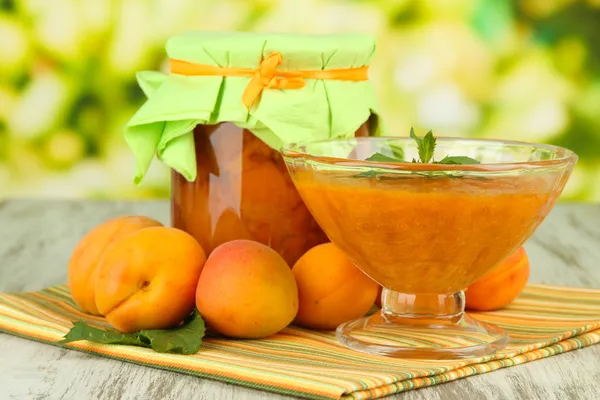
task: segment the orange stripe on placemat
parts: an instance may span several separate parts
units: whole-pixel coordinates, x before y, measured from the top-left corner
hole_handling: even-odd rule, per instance
[[[283,60],[281,53],[275,52],[263,59],[257,69],[222,67],[204,64],[199,64],[177,59],[170,59],[170,68],[172,74],[188,76],[211,76],[234,77],[252,77],[242,96],[242,101],[245,107],[249,109],[256,101],[264,89],[299,89],[305,87],[305,79],[331,80],[364,81],[368,79],[368,66],[356,68],[323,70],[278,71],[278,67],[282,64]]]
[[[207,339],[198,354],[186,356],[156,353],[148,349],[128,346],[102,345],[83,341],[62,346],[109,358],[231,383],[278,393],[308,398],[340,398],[351,397],[357,399],[376,398],[399,392],[442,383],[540,359],[600,342],[600,290],[533,286],[526,289],[521,297],[506,310],[475,314],[477,318],[494,322],[502,326],[518,340],[528,340],[525,344],[513,339],[506,350],[495,355],[468,360],[451,361],[445,360],[431,361],[394,359],[357,353],[338,344],[333,332],[317,332],[291,326],[280,333],[268,339],[247,341],[241,340]],[[102,326],[107,324],[102,318],[87,316],[75,308],[66,287],[58,286],[34,293],[0,294],[0,331],[54,345],[67,331],[72,321],[83,319],[89,323]],[[569,305],[565,307],[550,307],[557,302]],[[578,303],[582,308],[577,312]]]

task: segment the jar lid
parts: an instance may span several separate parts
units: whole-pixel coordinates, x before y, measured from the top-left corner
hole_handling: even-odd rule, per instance
[[[137,74],[138,82],[148,99],[129,121],[125,130],[125,138],[135,157],[137,168],[135,182],[140,182],[155,155],[190,181],[196,179],[196,164],[194,147],[193,130],[196,125],[230,122],[249,130],[271,147],[279,149],[284,143],[352,136],[364,122],[371,118],[375,121],[373,135],[381,134],[374,88],[367,78],[367,70],[376,48],[375,39],[369,35],[355,34],[311,35],[237,32],[229,33],[192,31],[170,38],[166,46],[171,68],[168,74],[147,70]]]

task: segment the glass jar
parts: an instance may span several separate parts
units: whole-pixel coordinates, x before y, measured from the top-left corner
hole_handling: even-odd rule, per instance
[[[376,49],[375,39],[369,35],[357,34],[311,35],[235,32],[212,32],[190,31],[169,38],[166,47],[169,63],[169,72],[143,71],[136,74],[138,82],[148,99],[129,120],[123,136],[135,156],[135,183],[141,183],[154,157],[172,169],[172,225],[193,235],[209,255],[216,246],[235,239],[248,239],[266,244],[282,255],[290,267],[310,248],[328,240],[304,204],[292,182],[279,151],[283,144],[359,136],[384,136],[385,132],[378,109],[375,88],[368,78],[369,65]]]
[[[257,241],[269,246],[279,253],[291,267],[302,254],[312,247],[329,240],[310,214],[293,185],[282,158],[278,151],[268,146],[247,129],[243,129],[229,122],[212,125],[198,125],[194,130],[197,173],[196,179],[190,182],[174,170],[172,174],[172,194],[171,209],[173,226],[193,235],[208,254],[220,244],[237,239],[247,239]],[[369,128],[367,122],[360,127],[354,136],[369,136]]]

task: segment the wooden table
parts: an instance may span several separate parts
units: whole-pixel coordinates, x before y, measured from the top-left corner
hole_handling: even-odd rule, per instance
[[[0,333],[0,399],[282,399],[286,397],[170,372],[162,371],[41,344]],[[0,202],[0,292],[31,291],[66,282],[67,263],[72,250],[80,238],[95,225],[115,215],[140,214],[156,218],[164,223],[169,223],[169,207],[167,202],[120,202],[12,200]],[[570,399],[600,399],[600,346],[593,346],[542,360],[390,397],[398,399]],[[600,205],[562,204],[555,208],[526,246],[532,263],[531,282],[600,288]]]

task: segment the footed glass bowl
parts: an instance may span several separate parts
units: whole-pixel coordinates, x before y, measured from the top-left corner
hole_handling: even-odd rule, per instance
[[[508,341],[505,331],[496,326],[474,320],[465,314],[464,289],[497,266],[528,239],[548,214],[564,187],[577,160],[577,156],[567,149],[546,145],[504,141],[437,138],[435,161],[447,156],[469,156],[481,164],[461,165],[403,162],[392,159],[419,159],[415,142],[410,138],[366,137],[349,139],[339,139],[284,146],[282,152],[292,178],[307,207],[333,243],[343,250],[364,273],[383,286],[382,310],[372,315],[342,324],[337,330],[337,338],[348,347],[368,353],[406,358],[466,358],[490,354],[504,347]],[[364,161],[376,154],[385,161]]]

